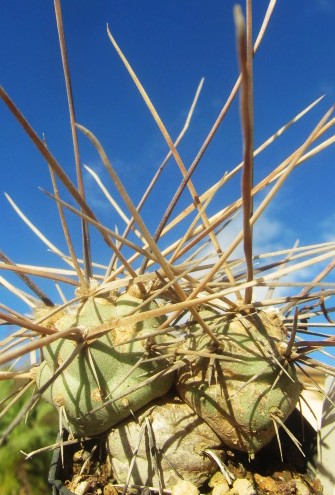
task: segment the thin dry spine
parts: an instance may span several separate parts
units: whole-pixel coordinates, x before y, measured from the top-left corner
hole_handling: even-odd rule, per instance
[[[77,286],[76,297],[32,319],[18,315],[6,307],[0,316],[4,321],[21,326],[23,330],[5,340],[1,364],[5,363],[48,346],[64,337],[78,342],[76,349],[78,354],[96,340],[121,326],[133,326],[151,319],[166,317],[165,321],[143,335],[123,341],[123,346],[145,341],[143,356],[137,360],[129,370],[129,376],[144,362],[165,362],[161,369],[130,390],[134,392],[181,369],[205,359],[214,366],[227,358],[217,331],[224,315],[237,315],[237,320],[272,306],[278,306],[284,319],[284,325],[292,336],[282,354],[283,361],[300,362],[333,374],[332,368],[307,357],[315,349],[334,345],[332,335],[323,333],[316,342],[298,340],[295,333],[308,329],[309,323],[299,326],[299,319],[313,316],[308,308],[311,302],[318,301],[320,310],[314,308],[314,315],[328,314],[327,328],[331,330],[333,324],[324,303],[334,294],[334,284],[321,282],[333,267],[333,261],[313,280],[304,284],[304,289],[294,295],[255,301],[255,288],[294,287],[292,282],[281,282],[282,278],[296,271],[334,257],[334,243],[299,248],[294,247],[283,253],[276,253],[281,258],[273,262],[274,254],[252,255],[252,228],[291,172],[307,159],[333,143],[334,137],[312,148],[314,144],[334,123],[334,118],[330,119],[332,109],[326,114],[301,146],[258,184],[253,185],[251,180],[252,158],[295,122],[317,102],[311,105],[274,134],[257,150],[253,151],[250,103],[251,94],[252,56],[259,44],[261,36],[251,47],[251,6],[248,1],[247,37],[245,33],[240,12],[236,12],[239,36],[242,72],[217,120],[191,166],[187,171],[176,148],[179,138],[174,143],[144,89],[109,30],[108,35],[148,106],[169,147],[169,155],[174,157],[184,177],[153,236],[149,231],[140,213],[142,202],[137,207],[130,198],[97,138],[83,126],[75,123],[73,113],[72,132],[76,135],[75,127],[84,133],[96,148],[130,215],[124,214],[120,206],[114,204],[127,225],[123,236],[100,223],[85,200],[82,186],[77,188],[69,179],[46,146],[45,142],[39,138],[2,89],[0,95],[49,163],[54,191],[50,194],[58,206],[70,255],[61,254],[20,212],[21,217],[47,245],[71,267],[67,270],[49,270],[43,267],[28,267],[17,265],[6,256],[2,256],[1,268],[26,276],[35,275],[52,278],[56,281]],[[244,161],[206,191],[198,194],[190,178],[237,92],[241,83],[247,96],[242,102],[242,121],[246,136]],[[58,319],[57,313],[63,315],[76,304],[80,306],[89,298],[115,301],[128,290],[142,301],[133,310],[88,329],[74,326],[61,330],[54,327]],[[219,190],[243,167],[244,162],[243,197],[211,216],[207,215],[206,210]],[[96,227],[114,254],[104,275],[94,275],[87,233],[87,225]],[[84,261],[78,263],[62,211],[67,208],[81,218],[84,232]],[[244,213],[243,230],[223,252],[220,247],[220,232],[242,206]],[[197,213],[184,235],[162,251],[158,246],[159,240],[196,209]],[[185,187],[189,188],[193,201],[181,214],[170,220],[181,193]],[[56,175],[80,206],[79,211],[60,198],[55,177]],[[188,348],[187,342],[198,335],[206,335],[211,343],[206,351]],[[112,398],[107,397],[103,403],[87,412],[88,417],[118,400],[126,399],[129,391]],[[49,298],[25,277],[24,282],[49,309],[53,307]],[[29,294],[7,284],[8,288],[31,307],[36,304]],[[253,211],[252,198],[266,187],[270,189],[260,205]],[[75,359],[71,353],[68,360],[44,386],[43,391],[52,385],[65,367]],[[231,255],[244,239],[244,255],[243,259],[232,259]],[[208,322],[202,315],[202,308],[211,308],[217,321]],[[128,240],[128,234],[136,226],[139,244]],[[42,394],[41,389],[34,395],[21,418]],[[261,33],[268,21],[275,2],[270,2]],[[268,257],[272,263],[254,268],[255,262]],[[89,365],[95,380],[99,384],[94,363],[89,356]],[[131,256],[126,256],[121,252],[124,244],[135,253]],[[144,310],[147,303],[158,300],[157,307]],[[95,179],[104,192],[107,187],[96,175]],[[59,25],[61,23],[59,2],[55,1]],[[151,340],[163,335],[167,340],[157,343]],[[285,366],[281,364],[279,374],[285,374]],[[1,378],[14,377],[2,371]],[[77,275],[78,281],[72,281],[73,270]],[[64,54],[64,38],[61,34],[61,46]],[[21,210],[9,199],[16,212]],[[33,341],[22,346],[22,339]],[[250,382],[257,380],[257,373],[250,378]],[[64,70],[68,80],[66,61]],[[36,377],[31,376],[31,385]]]

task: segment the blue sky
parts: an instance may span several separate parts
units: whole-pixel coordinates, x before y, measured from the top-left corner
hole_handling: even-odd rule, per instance
[[[114,50],[106,34],[106,22],[140,78],[173,138],[179,134],[200,78],[205,76],[205,83],[189,130],[179,149],[186,166],[191,163],[229,94],[238,74],[233,17],[233,1],[176,0],[160,2],[146,1],[62,0],[63,14],[76,109],[77,121],[92,130],[101,141],[135,202],[139,199],[149,180],[167,152],[167,147],[136,89]],[[274,146],[257,159],[255,177],[261,177],[301,144],[335,99],[334,29],[335,7],[331,0],[280,0],[254,63],[255,107],[255,147],[320,95],[327,94],[322,102]],[[45,134],[50,149],[70,176],[74,178],[72,149],[67,106],[52,1],[12,0],[3,6],[0,21],[0,81],[39,134]],[[3,227],[0,236],[0,246],[16,263],[55,263],[55,259],[16,216],[3,195],[5,190],[50,239],[64,249],[54,204],[38,190],[39,185],[51,191],[47,166],[2,103],[0,109],[1,143],[0,149],[1,183],[0,209]],[[267,214],[264,228],[257,229],[256,249],[290,246],[297,237],[304,244],[319,242],[334,237],[335,207],[333,197],[335,147],[294,171]],[[194,178],[199,194],[241,161],[242,149],[237,100],[214,140]],[[181,177],[173,162],[153,196],[151,205],[143,213],[153,231]],[[102,204],[102,198],[90,178],[86,176],[89,202],[96,207],[98,216],[112,227],[120,221]],[[95,150],[81,135],[80,142],[83,162],[105,176]],[[218,206],[222,207],[239,196],[239,177],[225,189]],[[254,5],[254,34],[258,31],[267,6],[267,1],[255,0]],[[102,244],[95,259],[107,262]],[[1,300],[7,298],[1,289]]]

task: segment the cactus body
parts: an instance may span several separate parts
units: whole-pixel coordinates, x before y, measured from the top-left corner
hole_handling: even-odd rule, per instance
[[[215,331],[222,344],[227,357],[216,361],[213,376],[210,383],[208,377],[208,363],[204,357],[179,373],[177,387],[179,394],[213,429],[229,447],[252,454],[259,450],[271,440],[275,434],[274,418],[285,421],[296,405],[301,390],[297,379],[294,365],[287,361],[282,354],[285,348],[285,334],[276,315],[260,312],[230,320],[223,320]],[[203,336],[196,340],[197,349],[209,347],[209,337]],[[213,313],[207,312],[207,316],[213,317]]]
[[[141,439],[129,483],[150,486],[159,486],[159,474],[161,474],[164,487],[171,489],[181,478],[198,486],[205,482],[209,473],[215,471],[216,465],[210,457],[204,456],[203,451],[209,448],[219,449],[221,441],[208,425],[186,404],[179,398],[169,394],[156,402],[154,407],[148,406],[139,412],[139,416],[137,420],[129,418],[110,432],[108,436],[108,447],[114,474],[120,483],[125,483],[132,460],[132,455]],[[141,434],[145,418],[149,419],[158,455],[157,463],[158,473],[155,468],[152,453],[148,448],[149,440],[149,432],[145,431],[142,438]]]
[[[141,363],[138,367],[132,369],[143,356],[145,341],[128,342],[133,338],[153,330],[163,322],[162,318],[151,318],[133,325],[119,327],[92,341],[88,341],[87,345],[71,362],[46,391],[42,397],[58,407],[63,407],[71,430],[77,436],[92,436],[103,432],[152,400],[166,393],[171,386],[172,376],[163,377],[128,394],[127,391],[132,389],[164,367],[165,363],[161,360]],[[102,298],[90,297],[82,304],[76,307],[74,312],[61,317],[55,325],[59,330],[80,326],[88,330],[111,320],[127,315],[143,301],[126,293],[117,298],[115,302]],[[44,349],[44,360],[40,367],[37,383],[40,388],[53,376],[57,369],[71,354],[78,343],[69,339],[60,339]],[[123,396],[114,402],[110,403],[96,411],[91,411],[114,397]],[[142,308],[142,311],[152,309],[157,306],[154,301]]]

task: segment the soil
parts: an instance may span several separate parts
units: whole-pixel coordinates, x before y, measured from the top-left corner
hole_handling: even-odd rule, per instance
[[[302,445],[305,456],[295,446],[285,432],[281,432],[281,441],[284,460],[281,460],[277,440],[273,440],[270,444],[257,453],[254,459],[250,460],[247,455],[236,451],[226,451],[223,462],[228,471],[236,479],[228,485],[220,471],[211,476],[206,485],[199,488],[199,493],[206,495],[220,495],[225,493],[231,495],[322,495],[322,485],[312,474],[311,466],[316,453],[316,433],[309,423],[302,420],[299,413],[295,410],[286,423]],[[121,495],[124,487],[116,484],[109,459],[105,450],[105,440],[103,436],[88,441],[78,449],[78,444],[64,447],[65,462],[62,471],[62,480],[68,492],[60,490],[59,494],[96,495]],[[142,487],[129,487],[126,495],[151,495],[159,492]],[[189,495],[189,491],[180,491],[181,495]],[[60,465],[56,470],[56,478],[60,471]],[[164,494],[171,494],[170,490],[164,490]]]

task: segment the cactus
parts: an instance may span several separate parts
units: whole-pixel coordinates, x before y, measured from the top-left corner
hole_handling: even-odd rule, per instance
[[[216,361],[214,369],[210,370],[211,376],[208,376],[208,364],[204,358],[180,370],[177,382],[177,389],[181,397],[204,419],[229,447],[253,454],[267,444],[276,433],[275,419],[278,415],[281,421],[285,421],[296,405],[300,394],[300,387],[294,364],[286,356],[287,342],[279,316],[273,312],[260,311],[245,315],[219,315],[211,311],[200,312],[206,322],[208,317],[214,326],[214,332],[221,344],[221,359]],[[212,343],[206,335],[194,339],[194,349],[205,350],[212,348]]]
[[[125,483],[128,475],[133,453],[139,443],[139,448],[132,473],[131,484],[155,486],[159,486],[159,471],[155,468],[152,457],[148,455],[146,442],[140,441],[143,429],[150,422],[152,431],[154,435],[160,463],[159,467],[163,473],[165,486],[172,487],[182,478],[198,486],[206,482],[208,475],[217,469],[216,463],[209,457],[203,457],[203,451],[208,447],[220,449],[221,441],[204,421],[185,403],[177,397],[168,394],[155,403],[155,407],[148,406],[142,410],[138,418],[130,418],[120,424],[118,428],[113,429],[108,436],[108,448],[115,475],[121,482]],[[127,437],[128,442],[124,442]]]
[[[131,342],[134,337],[138,338],[153,331],[164,321],[161,317],[144,320],[133,325],[118,326],[115,330],[89,341],[56,379],[52,380],[57,368],[73,354],[78,344],[75,340],[59,339],[43,349],[44,360],[39,368],[36,381],[37,387],[41,388],[51,380],[51,384],[42,396],[63,411],[68,428],[76,437],[97,435],[107,430],[154,399],[166,393],[172,385],[173,375],[164,376],[138,388],[138,384],[144,382],[143,376],[148,378],[163,369],[164,362],[150,361],[150,350],[146,361],[142,359],[146,353],[142,340]],[[75,327],[84,328],[89,339],[91,330],[100,325],[126,316],[144,301],[127,292],[117,297],[89,297],[81,304],[73,308],[73,312],[62,316],[52,323],[59,331]],[[114,389],[121,398],[100,409],[94,414],[93,410],[99,405],[112,400]],[[155,301],[141,306],[143,311],[156,308]]]
[[[186,168],[176,148],[183,134],[174,143],[141,83],[109,30],[108,36],[147,105],[169,147],[169,153],[139,204],[135,204],[98,139],[90,130],[76,122],[59,0],[54,0],[66,82],[77,169],[77,185],[72,182],[45,143],[36,133],[4,89],[0,88],[0,96],[26,132],[49,166],[54,193],[46,193],[56,202],[69,253],[63,254],[32,224],[8,195],[8,200],[19,215],[48,247],[70,267],[65,270],[24,266],[16,263],[3,253],[0,268],[17,274],[29,289],[29,293],[2,280],[9,290],[34,307],[29,316],[4,306],[0,316],[3,322],[20,327],[4,340],[0,364],[9,364],[10,368],[0,372],[0,379],[26,379],[25,389],[35,390],[31,399],[1,436],[3,441],[41,397],[54,405],[59,414],[60,428],[66,427],[73,438],[90,437],[108,432],[126,442],[131,422],[159,406],[167,414],[174,409],[165,401],[170,388],[175,388],[183,402],[183,414],[198,418],[202,431],[209,430],[208,445],[219,436],[225,446],[246,452],[252,456],[273,438],[297,404],[302,388],[297,376],[297,368],[309,366],[334,375],[332,367],[311,357],[310,352],[334,345],[334,338],[323,333],[313,341],[300,337],[308,333],[310,319],[324,317],[331,325],[326,303],[335,293],[334,285],[325,281],[334,266],[333,260],[324,268],[325,261],[334,259],[334,243],[326,243],[255,255],[253,251],[253,227],[286,179],[299,164],[332,144],[334,139],[325,139],[324,134],[334,123],[330,110],[291,155],[255,185],[252,177],[254,150],[252,140],[252,69],[253,47],[240,10],[234,9],[241,74],[228,100],[190,168]],[[198,195],[192,175],[239,89],[244,147],[243,162]],[[129,213],[130,219],[110,197],[107,186],[90,167],[85,168],[128,225],[123,234],[101,222],[85,197],[77,136],[80,131],[94,147]],[[172,155],[184,178],[153,233],[141,210],[166,163]],[[241,170],[242,174],[242,197],[211,213],[211,200]],[[62,301],[55,304],[31,278],[36,275],[76,288],[73,296],[67,296],[59,289]],[[101,275],[101,265],[92,262],[90,233],[94,228],[109,250],[111,257]],[[283,277],[318,263],[321,268],[314,280],[306,280],[304,288],[295,292]],[[80,219],[83,243],[83,260],[76,256],[64,210],[69,210]],[[226,249],[221,246],[222,232],[233,221],[238,210],[242,211],[242,230]],[[257,152],[266,147],[318,102],[314,102],[266,141]],[[197,432],[176,431],[177,422],[170,418],[172,436],[184,433],[186,444],[197,445]],[[189,189],[192,200],[181,212],[171,219],[185,186]],[[180,232],[162,249],[159,242],[174,228]],[[15,360],[26,363],[27,354],[34,358],[29,371],[21,371]],[[285,296],[275,298],[271,292],[277,285],[291,289]],[[256,209],[252,198],[265,188],[269,190]],[[71,202],[59,194],[58,183],[62,184],[71,197]],[[265,287],[269,290],[269,298],[260,298],[255,289]],[[267,26],[273,7],[271,1],[262,27]],[[243,258],[236,256],[236,248],[243,242]],[[20,388],[14,397],[7,397],[8,406],[20,396]],[[201,87],[201,82],[192,106],[191,115]],[[177,457],[175,469],[185,460]],[[159,445],[159,427],[155,433]],[[200,454],[195,451],[195,464]],[[197,480],[204,479],[202,470]]]

